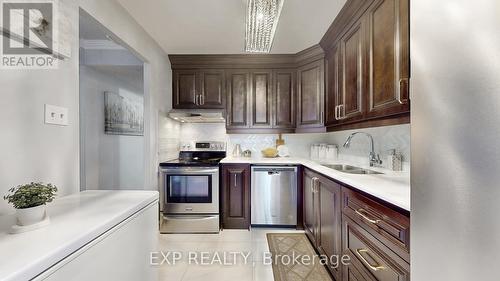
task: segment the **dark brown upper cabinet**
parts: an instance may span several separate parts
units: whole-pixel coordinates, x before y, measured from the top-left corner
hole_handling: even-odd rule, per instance
[[[332,125],[337,124],[340,117],[339,107],[342,103],[343,99],[342,94],[342,81],[341,54],[339,45],[337,45],[328,52],[325,57],[325,63],[326,67],[325,71],[326,85],[327,92],[325,98],[325,125],[328,126]]]
[[[376,0],[368,10],[365,16],[368,28],[368,37],[369,51],[367,55],[369,68],[368,73],[368,104],[367,117],[380,117],[408,112],[410,111],[409,98],[409,0]]]
[[[199,96],[198,92],[199,84],[198,74],[197,70],[173,70],[173,108],[182,109],[186,109],[197,108],[198,104]]]
[[[217,70],[204,70],[200,71],[201,96],[200,97],[201,101],[199,106],[200,108],[217,109],[224,109],[226,100],[225,87],[225,74],[224,70]]]
[[[229,133],[289,133],[294,131],[295,127],[295,84],[295,70],[243,69],[241,70],[232,70],[227,73],[227,113],[226,128]]]
[[[244,129],[250,127],[249,112],[249,97],[251,86],[250,72],[246,70],[234,70],[227,73],[227,85],[226,128],[229,129]]]
[[[365,53],[366,41],[364,35],[364,22],[359,21],[352,26],[340,40],[340,45],[341,81],[341,92],[339,102],[337,106],[339,123],[362,119],[364,115],[364,108],[363,104],[365,96],[364,88],[365,84]]]
[[[410,65],[409,56],[409,0],[352,0],[347,2],[319,44],[325,49],[326,67],[326,88],[325,108],[326,125],[329,131],[408,123],[410,121],[409,90]]]
[[[273,97],[272,76],[272,71],[265,71],[255,71],[251,72],[251,79],[252,83],[250,101],[251,99],[251,128],[272,128],[273,109],[272,104]]]
[[[297,127],[298,131],[307,131],[308,128],[322,128],[324,124],[324,61],[323,59],[305,65],[298,68],[297,75],[298,84],[297,89],[297,109],[298,113],[297,118]]]
[[[273,85],[274,96],[273,103],[274,116],[273,123],[273,128],[291,129],[295,128],[296,119],[295,94],[295,76],[296,70],[276,70],[272,73],[274,78]]]
[[[222,224],[223,228],[230,229],[248,229],[250,226],[250,165],[244,164],[226,164],[222,166]]]
[[[224,70],[205,70],[183,69],[181,70],[173,70],[173,108],[180,109],[193,109],[197,108],[208,109],[221,109],[225,108],[225,77]]]

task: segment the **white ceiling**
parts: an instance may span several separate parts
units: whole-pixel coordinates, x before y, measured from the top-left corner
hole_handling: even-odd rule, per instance
[[[247,0],[118,0],[136,20],[161,46],[168,54],[233,54],[244,53],[245,16]],[[285,0],[271,53],[295,53],[318,43],[344,4],[347,0]]]

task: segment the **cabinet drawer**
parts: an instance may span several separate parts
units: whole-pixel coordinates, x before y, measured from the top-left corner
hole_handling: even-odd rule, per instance
[[[345,216],[343,218],[344,235],[343,252],[351,257],[351,265],[347,266],[354,272],[358,272],[358,276],[364,276],[362,280],[393,281],[410,281],[410,265],[404,260],[393,252],[367,231],[349,218]],[[355,280],[360,278],[353,278]]]
[[[410,259],[409,249],[410,245],[410,218],[362,195],[347,188],[343,188],[343,213],[364,228],[371,234],[391,249],[408,262]]]

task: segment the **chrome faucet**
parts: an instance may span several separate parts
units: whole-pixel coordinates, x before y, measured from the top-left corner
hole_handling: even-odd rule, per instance
[[[350,146],[351,141],[354,136],[358,134],[363,134],[369,137],[371,144],[371,150],[369,155],[369,159],[370,167],[372,167],[376,165],[380,165],[382,164],[382,160],[380,158],[379,154],[376,154],[374,150],[374,143],[372,135],[368,133],[362,132],[355,132],[350,135],[347,139],[343,146],[345,148],[349,148]]]

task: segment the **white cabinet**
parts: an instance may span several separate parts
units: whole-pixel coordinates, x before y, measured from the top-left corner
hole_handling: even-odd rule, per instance
[[[159,231],[158,226],[158,204],[157,200],[109,230],[55,265],[34,279],[38,281],[44,280],[49,281],[63,281],[70,280],[74,281],[101,280],[111,281],[115,280],[124,281],[135,281],[139,280],[150,281],[158,281],[158,268],[150,265],[150,252],[159,251],[158,246]]]

